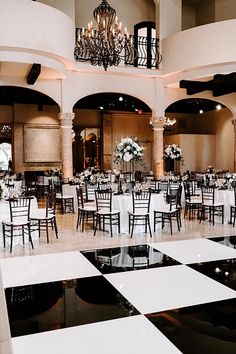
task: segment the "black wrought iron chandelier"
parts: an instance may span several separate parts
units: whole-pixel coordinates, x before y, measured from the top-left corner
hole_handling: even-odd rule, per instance
[[[94,10],[93,15],[96,22],[95,29],[93,26],[92,20],[88,25],[87,29],[82,29],[81,33],[78,33],[77,42],[74,54],[76,60],[83,61],[89,59],[92,65],[103,66],[106,71],[109,66],[118,66],[121,61],[127,59],[130,61],[136,59],[137,53],[133,45],[133,42],[126,28],[122,32],[122,24],[116,15],[116,11],[108,4],[106,0],[102,0],[101,4]]]

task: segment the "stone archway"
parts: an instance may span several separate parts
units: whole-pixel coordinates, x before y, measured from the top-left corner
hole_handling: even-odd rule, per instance
[[[195,97],[180,100],[173,103],[167,108],[165,115],[170,118],[175,118],[177,122],[175,126],[164,134],[164,145],[174,143],[179,144],[183,151],[184,164],[181,168],[182,172],[187,170],[194,171],[205,170],[209,164],[218,169],[233,171],[234,139],[233,127],[231,122],[232,116],[232,112],[223,104],[211,99]]]
[[[113,152],[116,144],[122,137],[131,136],[137,136],[140,141],[146,146],[146,163],[145,170],[150,170],[152,162],[152,155],[153,133],[151,125],[150,127],[151,110],[144,102],[132,96],[126,95],[122,93],[115,93],[105,92],[88,96],[87,96],[77,102],[74,107],[75,116],[73,126],[77,137],[79,132],[84,129],[99,129],[98,138],[96,142],[99,152],[98,160],[100,163],[99,167],[102,169],[113,169],[118,167],[114,163]],[[79,143],[80,139],[78,139],[78,145]]]

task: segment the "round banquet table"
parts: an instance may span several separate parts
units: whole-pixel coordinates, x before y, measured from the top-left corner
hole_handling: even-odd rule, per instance
[[[1,200],[0,203],[0,247],[3,247],[3,240],[2,225],[2,221],[9,221],[10,219],[10,215],[9,202],[5,200]],[[38,209],[37,199],[32,197],[30,211],[32,212],[36,212]],[[13,245],[13,247],[18,244],[22,244],[22,237],[20,236],[14,236]],[[31,235],[33,240],[33,241],[38,240],[39,236],[39,235],[38,231],[33,231]],[[10,242],[10,238],[7,237],[6,240],[6,247],[8,246]],[[28,242],[28,238],[26,237],[25,239],[25,243],[27,243]]]
[[[215,203],[223,203],[224,205],[224,223],[228,223],[230,219],[230,205],[234,205],[234,191],[232,190],[222,190],[218,189],[216,190],[215,191]]]
[[[112,202],[112,208],[120,211],[120,232],[124,234],[128,234],[129,232],[128,217],[128,211],[132,211],[132,194],[123,194],[119,195],[113,195]],[[150,217],[151,229],[153,229],[153,218],[154,210],[159,208],[163,206],[165,203],[164,194],[162,193],[156,194],[158,193],[152,193],[151,195],[150,210]],[[136,225],[134,229],[134,233],[141,233],[145,231],[144,226],[140,225]]]

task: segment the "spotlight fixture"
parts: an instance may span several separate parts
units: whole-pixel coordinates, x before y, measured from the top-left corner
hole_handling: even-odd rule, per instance
[[[132,39],[127,31],[127,28],[124,28],[124,33],[122,30],[122,24],[116,15],[116,11],[108,4],[106,0],[102,0],[101,4],[93,11],[93,16],[96,22],[95,29],[93,26],[92,20],[88,25],[87,29],[82,28],[82,32],[78,32],[78,38],[74,53],[75,59],[79,61],[83,61],[88,57],[89,57],[91,64],[95,66],[103,66],[106,72],[108,66],[118,66],[122,60],[126,60],[133,61],[137,56],[137,51],[133,45]]]

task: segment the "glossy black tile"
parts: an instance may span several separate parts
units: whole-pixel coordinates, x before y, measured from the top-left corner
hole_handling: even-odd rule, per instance
[[[235,259],[221,260],[214,261],[210,262],[206,262],[197,264],[192,264],[188,266],[192,268],[203,274],[221,283],[222,284],[227,286],[234,290],[236,290],[236,257]]]
[[[184,354],[234,354],[236,351],[236,299],[210,303],[158,313],[149,314],[145,316]]]
[[[47,331],[113,319],[136,315],[140,313],[102,276],[91,277],[39,284],[9,288],[5,290],[10,326],[12,338],[13,337]]]
[[[86,251],[80,252],[103,274],[107,274],[111,273],[128,271],[149,268],[163,267],[168,266],[181,264],[172,258],[145,244],[146,245],[140,245],[124,247],[113,248],[103,249],[98,249],[91,251]]]

